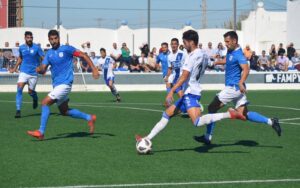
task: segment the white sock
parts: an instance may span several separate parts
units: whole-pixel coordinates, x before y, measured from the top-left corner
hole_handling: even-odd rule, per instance
[[[196,126],[201,126],[206,125],[217,121],[221,121],[219,120],[230,118],[230,113],[228,112],[226,112],[224,113],[207,114],[200,117],[199,118],[198,122],[195,123],[197,123]]]
[[[272,126],[272,122],[273,123],[271,119],[269,117],[267,124],[271,126]]]
[[[165,128],[169,121],[170,120],[164,117],[161,118],[161,119],[154,127],[151,131],[149,135],[146,137],[151,140],[160,132]]]

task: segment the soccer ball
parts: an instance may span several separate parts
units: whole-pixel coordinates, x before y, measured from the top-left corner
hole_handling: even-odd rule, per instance
[[[142,140],[137,141],[136,145],[136,149],[139,154],[147,154],[151,152],[152,148],[152,143],[149,139],[145,138],[140,139]]]

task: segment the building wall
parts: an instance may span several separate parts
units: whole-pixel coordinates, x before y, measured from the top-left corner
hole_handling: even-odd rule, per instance
[[[300,0],[294,0],[292,1],[288,0],[287,3],[287,29],[287,41],[288,43],[293,42],[296,49],[300,51],[300,36],[299,38],[300,32],[300,24],[299,20],[300,16]]]

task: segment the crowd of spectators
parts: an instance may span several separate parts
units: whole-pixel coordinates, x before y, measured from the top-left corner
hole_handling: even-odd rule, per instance
[[[293,43],[289,43],[286,50],[281,42],[277,48],[273,43],[268,51],[268,54],[266,50],[262,50],[259,56],[253,51],[249,45],[246,45],[243,52],[249,64],[251,70],[258,71],[281,71],[296,70],[300,71],[300,58],[294,47]],[[143,72],[161,72],[161,65],[157,63],[157,56],[161,53],[168,53],[169,49],[164,49],[163,44],[158,50],[155,47],[150,50],[147,43],[142,44],[139,48],[140,49],[139,54],[132,54],[125,41],[120,49],[116,43],[112,44],[111,50],[108,50],[108,54],[116,63],[116,71]],[[19,42],[16,42],[14,47],[11,47],[8,42],[5,42],[5,48],[0,49],[0,71],[5,72],[9,69],[15,66],[19,53]],[[202,43],[199,43],[199,49],[201,49],[211,61],[217,61],[226,58],[227,49],[222,42],[218,43],[215,48],[211,42],[208,43],[206,48]],[[99,56],[96,56],[96,52],[91,49],[91,42],[87,41],[81,45],[81,50],[89,56],[94,64],[96,66],[100,69],[98,62]],[[87,63],[82,59],[74,57],[73,61],[74,65],[74,72],[91,72],[91,69]],[[224,72],[226,65],[216,65],[212,67],[208,67],[208,71]],[[180,44],[179,49],[185,51],[184,46]],[[45,52],[50,48],[50,44],[46,45]]]

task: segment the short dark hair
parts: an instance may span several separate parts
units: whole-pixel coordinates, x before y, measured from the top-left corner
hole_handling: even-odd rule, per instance
[[[173,38],[172,37],[171,42],[176,41],[177,43],[178,44],[179,44],[179,40],[177,38]]]
[[[104,48],[100,48],[100,53],[102,50],[105,54],[106,53],[106,49]]]
[[[161,46],[166,45],[168,48],[168,43],[167,42],[163,42],[162,44],[161,42]]]
[[[183,35],[182,39],[185,40],[192,41],[194,42],[196,46],[198,46],[199,36],[197,32],[193,30],[187,30],[189,31],[185,31],[183,34]]]
[[[236,39],[237,43],[238,41],[238,36],[236,32],[234,31],[228,31],[230,32],[226,32],[223,36],[225,38],[229,36],[231,39]]]
[[[50,30],[48,33],[48,37],[53,36],[58,36],[59,38],[59,32],[56,30]]]
[[[24,37],[25,36],[30,35],[28,36],[33,36],[32,32],[30,31],[25,31]]]

